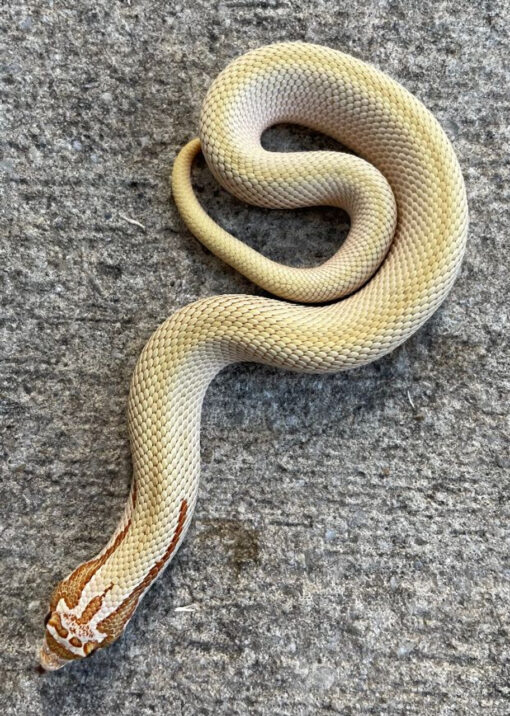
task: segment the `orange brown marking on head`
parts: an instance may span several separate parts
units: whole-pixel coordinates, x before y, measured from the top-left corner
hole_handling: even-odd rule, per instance
[[[69,643],[73,646],[77,648],[81,648],[82,646],[82,641],[77,637],[73,636],[69,641]]]
[[[48,622],[49,625],[53,626],[56,631],[59,635],[61,637],[65,639],[68,635],[68,631],[62,624],[60,616],[57,612],[54,612]]]
[[[113,584],[110,584],[104,591],[101,595],[98,595],[91,599],[80,617],[76,619],[77,624],[86,625],[101,608],[105,594],[113,588]]]
[[[83,648],[84,650],[85,656],[88,656],[95,650],[99,647],[99,642],[93,641],[86,643]]]
[[[158,575],[174,551],[178,543],[182,533],[186,519],[188,505],[184,498],[181,504],[177,525],[170,543],[164,554],[158,562],[152,567],[143,580],[123,602],[117,609],[97,625],[98,630],[107,635],[102,645],[108,645],[118,638],[134,612],[138,603],[140,597],[150,584]]]
[[[80,658],[80,656],[75,654],[66,648],[58,642],[56,640],[47,630],[45,636],[47,647],[52,652],[62,659],[71,660]]]

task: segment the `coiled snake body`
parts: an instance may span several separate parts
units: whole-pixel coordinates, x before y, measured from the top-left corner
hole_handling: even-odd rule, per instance
[[[132,380],[129,402],[129,424],[134,474],[129,500],[114,536],[98,556],[80,566],[57,586],[52,596],[40,658],[44,669],[55,669],[119,638],[147,588],[169,563],[186,533],[194,509],[199,476],[199,437],[201,404],[208,384],[221,369],[235,361],[254,361],[297,371],[322,373],[344,370],[373,361],[401,344],[435,311],[453,284],[464,250],[467,227],[467,207],[463,179],[451,144],[434,118],[417,99],[379,70],[338,51],[304,43],[282,43],[254,50],[234,61],[219,75],[208,92],[201,115],[199,138],[184,146],[174,165],[172,188],[176,204],[190,230],[217,255],[260,286],[283,299],[327,305],[307,306],[251,295],[222,295],[200,300],[178,311],[154,333],[140,356]],[[292,207],[325,204],[346,208],[352,221],[349,236],[335,255],[321,266],[307,269],[283,266],[265,258],[224,231],[208,217],[194,196],[190,178],[191,161],[201,148],[217,181],[242,200],[265,207]],[[330,151],[285,153],[264,151],[259,138],[268,126],[281,122],[300,123],[337,139],[361,157]]]

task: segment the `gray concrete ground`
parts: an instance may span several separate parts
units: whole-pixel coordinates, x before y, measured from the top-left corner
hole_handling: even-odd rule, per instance
[[[502,0],[468,2],[281,0],[202,0],[174,5],[160,1],[8,1],[1,10],[2,88],[1,388],[0,621],[1,705],[3,714],[509,714],[509,446],[504,431],[508,370],[504,343],[508,282],[508,41],[509,5]],[[128,491],[130,475],[125,409],[130,374],[147,337],[168,314],[201,296],[258,290],[203,249],[184,228],[169,197],[168,176],[177,149],[195,133],[200,104],[209,83],[231,58],[252,47],[282,39],[305,39],[340,48],[381,67],[421,98],[440,120],[457,148],[467,183],[471,215],[469,247],[460,278],[446,304],[424,328],[392,356],[352,373],[326,377],[298,376],[252,365],[233,367],[217,377],[206,396],[203,419],[203,480],[194,524],[173,566],[149,593],[121,641],[87,661],[52,675],[39,676],[33,668],[48,596],[57,579],[100,548],[115,525]],[[208,210],[229,228],[276,259],[306,264],[328,256],[346,232],[346,216],[326,208],[288,213],[247,208],[217,188],[202,163],[196,170],[196,185]],[[300,131],[283,129],[270,132],[268,147],[321,147],[332,143]],[[194,604],[193,613],[176,610]]]

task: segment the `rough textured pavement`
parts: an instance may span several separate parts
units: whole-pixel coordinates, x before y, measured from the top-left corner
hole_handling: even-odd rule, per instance
[[[509,363],[504,351],[505,308],[508,295],[508,79],[509,5],[502,0],[468,2],[284,0],[161,1],[8,1],[2,6],[2,176],[1,301],[0,699],[3,714],[432,714],[506,714],[510,713],[508,444],[504,429]],[[213,293],[258,291],[202,248],[184,228],[169,197],[168,175],[178,148],[195,133],[201,101],[210,82],[229,60],[249,48],[280,39],[305,39],[345,50],[384,69],[424,101],[442,123],[456,147],[467,182],[471,215],[469,249],[455,290],[438,314],[397,352],[374,365],[334,377],[302,377],[252,365],[232,367],[215,380],[206,397],[203,418],[203,480],[194,524],[172,567],[146,597],[122,640],[92,658],[50,676],[36,674],[34,657],[51,588],[69,570],[98,551],[116,524],[129,488],[130,466],[125,410],[129,378],[140,350],[157,325],[180,306]],[[207,209],[224,225],[274,258],[306,265],[330,255],[349,225],[343,213],[322,209],[284,213],[247,208],[218,189],[202,164],[196,168],[196,186]],[[268,147],[330,147],[333,143],[301,131],[278,129],[264,138]]]

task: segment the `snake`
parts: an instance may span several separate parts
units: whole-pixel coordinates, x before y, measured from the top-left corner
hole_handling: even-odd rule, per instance
[[[80,565],[57,585],[51,596],[39,658],[41,668],[51,671],[87,656],[115,641],[123,632],[148,588],[164,571],[182,543],[193,514],[199,485],[201,408],[208,384],[224,367],[236,362],[253,362],[304,373],[332,373],[368,364],[398,347],[432,315],[448,293],[458,273],[466,243],[468,214],[465,186],[453,147],[436,119],[415,96],[376,67],[339,50],[302,42],[282,42],[250,50],[231,62],[210,85],[201,110],[198,135],[181,149],[174,162],[171,183],[172,195],[185,225],[207,248],[274,298],[263,295],[216,295],[200,299],[178,310],[156,330],[139,356],[129,389],[128,417],[133,473],[129,497],[115,532],[100,554]],[[201,151],[214,178],[238,199],[260,207],[283,209],[323,205],[345,209],[351,221],[348,235],[335,254],[317,266],[288,266],[275,262],[227,232],[207,214],[192,188],[192,164]],[[346,151],[268,151],[260,139],[267,128],[280,123],[299,124],[339,141]]]

